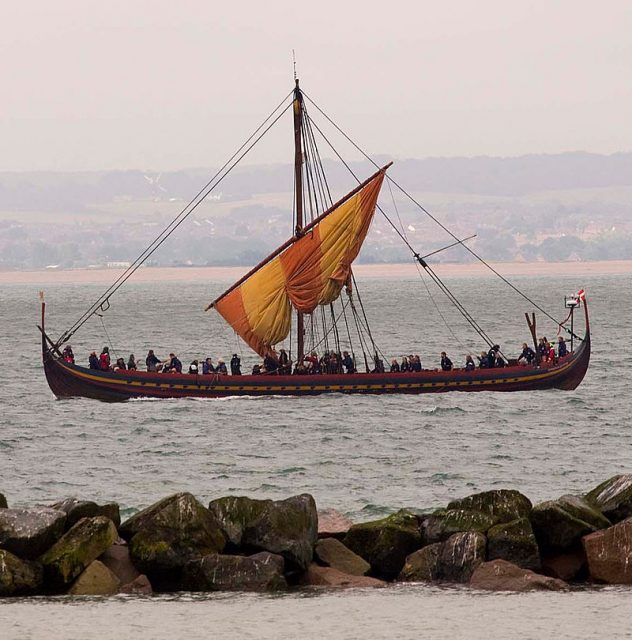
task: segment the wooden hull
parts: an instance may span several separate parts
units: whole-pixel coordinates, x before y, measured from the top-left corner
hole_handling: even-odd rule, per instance
[[[551,389],[573,390],[581,383],[587,370],[590,357],[590,335],[588,331],[586,337],[574,353],[564,358],[556,365],[539,367],[523,366],[467,371],[458,368],[450,372],[428,371],[409,373],[269,376],[265,375],[251,376],[168,374],[137,372],[104,372],[66,363],[51,353],[43,343],[44,366],[47,380],[52,391],[59,398],[82,397],[112,402],[138,398],[217,398],[235,396],[257,396],[284,395],[299,396],[329,393],[364,394],[406,394],[439,393],[451,391],[469,392],[492,391],[506,392]]]

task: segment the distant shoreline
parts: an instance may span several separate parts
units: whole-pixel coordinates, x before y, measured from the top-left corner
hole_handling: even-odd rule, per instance
[[[507,276],[523,276],[574,275],[578,277],[590,275],[621,275],[632,274],[632,260],[619,260],[615,261],[573,262],[489,263],[501,274]],[[33,271],[0,271],[0,284],[111,284],[123,271],[119,269],[104,269],[43,270]],[[142,267],[132,277],[133,282],[218,281],[233,282],[246,273],[251,267]],[[359,278],[370,279],[403,279],[415,277],[417,273],[416,264],[359,264],[354,266],[354,272]],[[437,264],[432,266],[436,272],[445,277],[482,277],[490,273],[483,264]]]

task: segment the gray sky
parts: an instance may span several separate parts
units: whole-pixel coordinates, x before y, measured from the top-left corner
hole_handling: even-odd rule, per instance
[[[66,0],[9,0],[4,4],[0,45],[0,170],[176,169],[220,164],[292,87],[291,49],[296,49],[301,86],[370,152],[403,158],[445,155],[506,155],[583,150],[607,153],[632,150],[632,0],[510,2],[506,0],[351,2],[343,0],[262,1]],[[288,161],[291,150],[291,122],[287,120],[249,162]]]

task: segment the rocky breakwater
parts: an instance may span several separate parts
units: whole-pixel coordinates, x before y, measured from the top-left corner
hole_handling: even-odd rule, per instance
[[[620,475],[601,484],[584,495],[567,495],[535,505],[517,490],[489,490],[459,499],[431,512],[400,510],[383,519],[354,524],[337,511],[325,510],[320,518],[314,500],[308,493],[276,501],[230,496],[214,500],[206,507],[188,492],[165,497],[121,523],[118,506],[71,498],[45,507],[11,508],[0,493],[0,597],[47,594],[102,595],[182,591],[281,591],[291,588],[382,587],[395,583],[461,583],[477,589],[518,591],[566,589],[575,584],[632,584],[632,475]]]

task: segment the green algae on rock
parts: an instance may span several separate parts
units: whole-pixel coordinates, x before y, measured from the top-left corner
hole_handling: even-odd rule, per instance
[[[402,510],[383,519],[353,525],[345,537],[343,544],[370,563],[373,575],[385,579],[393,579],[399,574],[405,562],[407,556],[422,546],[422,537],[417,516],[408,510]]]
[[[105,551],[109,548],[118,537],[116,528],[111,520],[103,516],[98,516],[93,518],[83,518],[58,540],[40,559],[44,569],[45,580],[51,588],[58,589],[67,586],[76,578],[95,560]]]
[[[510,522],[498,524],[490,528],[487,533],[487,556],[488,560],[500,559],[505,560],[525,569],[537,570],[541,567],[539,549],[529,518],[523,517]]]
[[[43,577],[41,564],[21,559],[8,551],[4,550],[0,550],[0,597],[26,595],[35,594],[41,589]]]

